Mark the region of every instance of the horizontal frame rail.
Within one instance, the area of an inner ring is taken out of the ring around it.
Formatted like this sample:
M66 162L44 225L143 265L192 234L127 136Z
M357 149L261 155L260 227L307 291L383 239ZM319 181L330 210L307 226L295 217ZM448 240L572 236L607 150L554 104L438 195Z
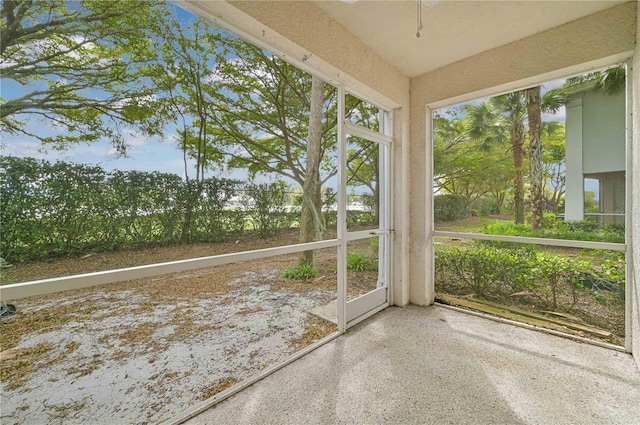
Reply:
M433 231L433 237L447 237L473 239L518 243L542 245L555 246L559 246L573 248L600 249L618 251L626 251L628 245L618 243L596 242L572 240L553 239L529 237L507 236L492 235L471 233L450 232L444 231Z
M9 300L70 290L129 280L155 276L170 273L190 270L258 259L313 250L336 247L341 243L337 238L324 241L314 242L226 254L146 265L61 277L0 286L0 299Z
M392 142L392 138L389 136L371 130L359 125L346 121L345 123L346 133L349 135L358 137L384 145L390 146Z

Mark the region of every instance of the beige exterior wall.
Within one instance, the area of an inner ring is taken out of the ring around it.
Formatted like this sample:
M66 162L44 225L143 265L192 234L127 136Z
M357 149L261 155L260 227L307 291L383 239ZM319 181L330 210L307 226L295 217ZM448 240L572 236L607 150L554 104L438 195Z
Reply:
M314 4L310 2L300 1L229 1L231 5L268 27L268 31L274 31L286 39L294 41L296 46L302 49L300 58L311 53L308 63L315 69L326 74L337 81L345 83L364 95L386 106L408 106L408 96L409 80L396 68L383 60L368 47ZM268 34L263 35L262 30L257 33L259 38L267 38Z
M411 128L410 132L411 164L411 194L410 225L412 238L410 242L412 257L410 274L411 288L411 303L423 304L432 302L434 294L431 261L433 247L424 241L430 240L432 203L431 174L431 139L427 138L429 106L444 106L443 101L450 99L458 101L470 100L469 94L475 93L478 97L541 83L551 76L560 77L562 72L566 75L586 70L585 64L602 66L613 61L628 58L635 47L637 2L630 2L483 53L468 58L431 72L411 80Z
M636 42L631 74L632 88L631 104L633 120L632 129L631 169L633 172L631 176L632 188L631 212L630 219L632 239L631 250L631 275L627 278L631 280L632 293L631 298L631 320L630 318L632 340L630 346L637 364L640 369L640 171L640 126L640 24L636 29ZM640 7L637 12L637 22L640 22Z

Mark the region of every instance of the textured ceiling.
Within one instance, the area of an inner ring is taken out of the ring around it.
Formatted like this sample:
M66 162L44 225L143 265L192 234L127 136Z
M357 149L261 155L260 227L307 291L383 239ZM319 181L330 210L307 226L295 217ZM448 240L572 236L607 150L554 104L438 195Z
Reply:
M416 38L417 20L417 1L409 0L383 1L363 0L346 3L344 1L314 1L320 8L407 76L414 77L484 51L509 43L620 4L625 1L558 0L548 1L470 1L446 0L421 10L424 29L420 38Z

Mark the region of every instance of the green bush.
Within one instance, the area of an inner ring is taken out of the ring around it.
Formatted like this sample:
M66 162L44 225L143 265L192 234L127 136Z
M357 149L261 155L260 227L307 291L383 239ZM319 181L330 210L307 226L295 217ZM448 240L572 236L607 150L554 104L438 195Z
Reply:
M519 248L509 249L483 246L479 247L447 247L436 250L436 263L437 289L465 294L472 293L482 297L493 298L508 302L510 295L514 293L529 293L542 306L555 309L560 307L570 311L575 306L581 296L593 294L592 288L585 288L582 283L586 276L601 276L608 273L616 275L616 282L624 282L624 267L619 263L603 263L600 267L596 267L589 261L566 257L550 253Z
M202 188L197 206L194 210L194 215L191 233L191 241L216 242L224 240L228 233L237 233L239 229L244 227L244 220L242 220L242 224L236 223L237 215L225 210L226 205L237 192L238 182L232 180L212 178L208 178L202 184Z
M596 221L588 220L584 220L580 221L568 221L564 222L564 224L570 232L597 232L599 229L599 225Z
M289 198L288 187L285 182L279 181L272 183L251 183L246 185L244 189L243 201L243 205L250 218L255 234L260 238L264 239L275 236L281 230L290 226L290 217L286 211L286 205Z
M366 224L371 224L375 222L375 213L371 211L355 211L351 210L347 212L347 225Z
M318 272L312 264L301 264L295 267L288 267L283 270L282 275L284 278L292 280L308 280L314 278L318 275Z
M177 175L155 172L119 171L107 172L99 167L61 162L51 163L28 158L2 157L0 161L1 176L0 185L0 255L10 261L16 262L74 255L88 251L97 252L131 248L151 244L174 244L180 240L185 220L185 206L191 198L193 205L189 241L219 241L229 233L240 233L244 227L244 212L226 210L227 203L236 192L237 182L225 179L209 178L200 183L200 188L195 182L187 183Z
M546 229L552 229L556 228L558 221L556 214L552 213L543 213L542 227Z
M625 234L625 224L613 223L606 227L606 231L610 233L611 234L616 235L622 238L624 238Z
M469 207L467 198L463 195L444 194L446 195L438 195L434 197L434 220L443 222L469 218Z
M377 270L377 265L364 255L358 252L347 253L347 270L352 271L363 272L361 271Z
M483 233L488 234L494 235L509 236L532 236L531 226L526 224L516 224L512 222L498 221L490 224L485 224L483 227Z
M496 203L494 199L482 197L482 198L475 199L472 203L471 208L471 213L473 216L480 217L492 214L494 214L496 210Z
M499 221L489 224L485 224L483 228L483 233L492 235L509 236L533 237L571 240L594 241L617 243L624 243L624 231L620 232L620 228L616 226L602 230L598 228L597 224L591 221L575 222L570 222L556 221L554 215L545 215L543 222L543 228L535 231L532 230L530 225L524 224L516 224L512 222ZM485 241L486 244L494 246L503 246L507 243L501 242Z

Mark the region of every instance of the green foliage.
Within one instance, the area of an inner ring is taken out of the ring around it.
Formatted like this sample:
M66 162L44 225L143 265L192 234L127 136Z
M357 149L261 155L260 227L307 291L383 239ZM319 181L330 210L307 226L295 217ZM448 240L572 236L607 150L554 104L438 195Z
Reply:
M374 223L375 219L375 213L371 211L357 211L351 210L347 212L347 225L364 224L370 224Z
M162 18L167 10L166 4L157 0L82 0L73 2L61 0L40 0L36 1L5 1L1 3L0 42L2 77L21 87L15 95L0 102L0 129L10 134L18 134L48 142L55 142L58 147L71 142L85 142L108 138L120 152L126 150L126 143L119 129L136 125L145 132L156 132L158 123L153 120L153 109L148 102L154 92L146 86L144 77L147 66L156 56L151 33L154 23ZM30 121L23 118L30 115L41 118L59 130L55 136L29 129Z
M565 222L556 220L553 214L545 215L544 228L534 231L526 224L517 224L502 221L484 225L483 233L492 235L511 236L533 237L557 239L591 241L617 243L624 243L624 231L620 232L620 226L615 226L604 229L599 229L598 224L592 221ZM497 246L504 243L500 242L484 241L490 244Z
M284 278L292 280L308 280L317 277L318 271L314 268L313 264L306 263L304 264L300 264L295 267L288 267L283 270L282 275Z
M379 251L379 238L377 237L371 239L371 248L374 255L377 255Z
M279 181L274 183L251 183L245 186L243 197L243 203L245 211L249 213L251 223L256 234L260 238L265 239L276 235L281 229L289 227L291 217L286 212L286 204L289 197L286 183Z
M547 229L553 229L557 227L558 221L556 214L552 213L544 213L543 216L542 224L542 228Z
M609 225L606 228L607 231L612 234L617 235L621 238L624 239L625 233L625 224L613 223Z
M88 251L107 251L151 244L175 244L181 237L185 202L191 192L184 181L177 175L156 172L118 171L108 173L98 167L58 162L54 164L27 158L1 157L0 167L3 171L0 187L0 253L9 261L22 261L72 255ZM218 241L230 233L242 231L244 215L225 207L237 189L237 182L225 179L208 178L202 182L202 191L192 217L191 241Z
M358 252L352 252L347 254L347 270L359 272L377 269L377 264L372 263L372 261L364 255Z
M524 224L516 224L512 222L501 221L497 221L491 224L485 224L483 227L483 233L488 234L494 235L509 236L532 236L532 230L530 225Z
M445 195L438 195L434 197L434 221L452 221L462 219L469 217L469 211L467 198L463 195L443 194Z
M474 200L471 204L471 212L472 216L481 217L488 215L493 214L497 212L495 199L492 199L488 197L481 197Z
M592 261L578 259L552 253L521 248L508 249L484 246L478 247L450 247L438 249L436 255L436 284L439 291L467 294L471 292L479 296L507 301L512 294L527 294L533 298L535 302L546 308L572 310L582 296L600 296L598 290L614 291L618 289L624 280L624 263L620 258L618 261L606 260L594 265ZM594 284L584 285L588 278L590 282L600 282L600 287Z

